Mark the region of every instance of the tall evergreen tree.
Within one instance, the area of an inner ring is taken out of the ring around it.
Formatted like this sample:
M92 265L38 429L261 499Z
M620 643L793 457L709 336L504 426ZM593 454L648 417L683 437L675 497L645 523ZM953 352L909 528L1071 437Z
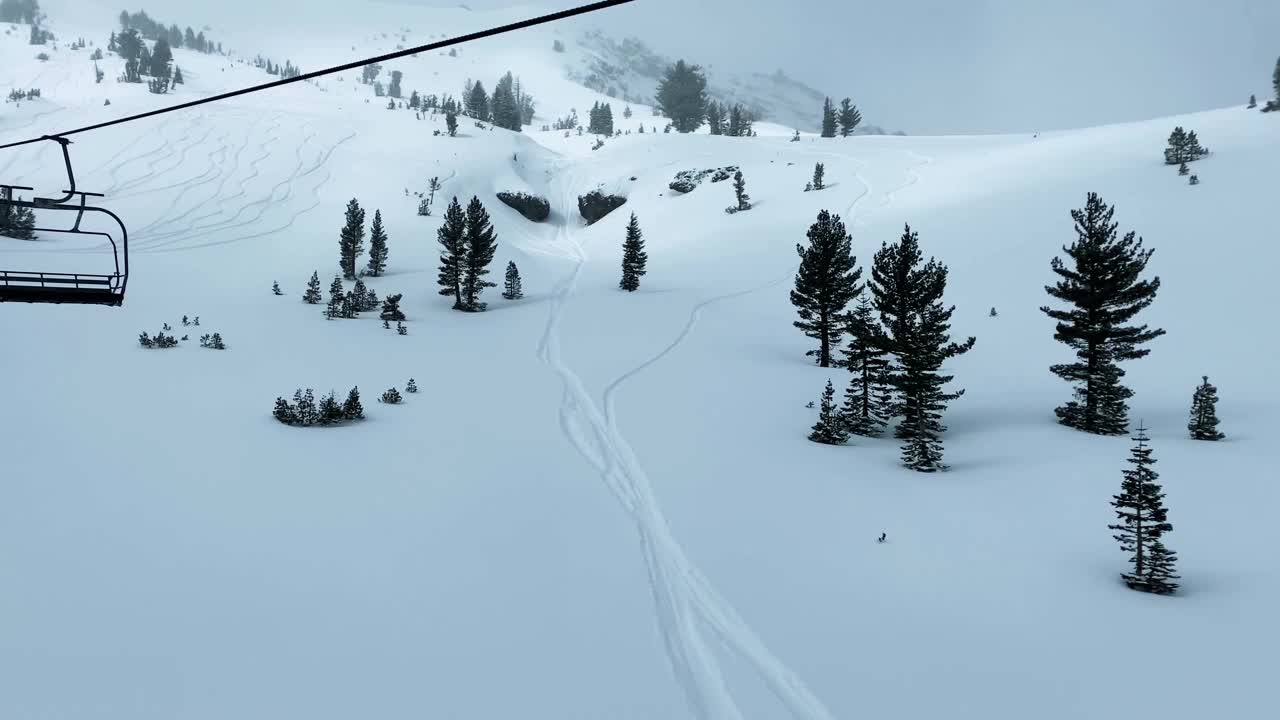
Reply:
M837 343L845 328L845 307L864 290L859 283L862 271L856 267L856 259L852 253L851 238L841 219L822 209L808 231L809 248L797 244L796 249L801 261L789 299L797 309L800 319L792 324L819 343L818 349L808 351L805 356L814 356L819 367L830 367L832 363L832 346Z
M382 275L385 270L389 251L387 245L387 235L383 226L380 210L375 210L374 218L370 228L370 247L368 265L368 274L375 277Z
M695 131L702 125L707 106L706 78L699 66L686 64L684 60L680 60L665 70L656 94L656 106L670 121L677 132L686 133Z
M451 137L456 136L458 126L457 123L457 114L449 110L446 114L446 122L447 134Z
M156 41L151 56L150 73L153 77L160 78L169 78L171 74L170 66L173 60L172 52L168 40L162 37Z
M495 126L518 132L522 129L522 114L514 88L514 79L511 73L507 72L498 82L494 90L490 105L490 113Z
M728 126L725 134L734 137L738 137L743 135L742 108L740 104L735 104L729 109L728 116Z
M1197 387L1193 395L1190 420L1188 424L1188 429L1193 439L1214 441L1223 439L1225 435L1217 430L1219 421L1216 415L1217 388L1208 382L1208 376L1203 376L1201 385Z
M345 215L345 223L340 233L340 262L344 277L349 280L356 279L356 261L358 256L363 253L364 227L365 212L359 205L357 200L353 197L347 205Z
M402 94L401 86L401 82L403 75L402 71L394 70L391 74L391 81L388 90L388 95L393 98L400 98Z
M846 318L846 328L851 339L844 352L844 359L841 364L853 375L846 391L842 414L846 429L853 434L872 437L879 436L892 414L893 394L888 382L889 364L885 347L887 341L873 313L871 302L866 295L862 295L857 306Z
M322 298L321 291L321 284L318 276L318 272L313 271L313 274L307 285L303 298L305 303L310 304L318 304Z
M1280 57L1277 60L1275 69L1273 73L1273 86L1276 102L1280 104Z
M828 96L824 101L822 112L821 137L826 138L832 138L836 136L838 116L831 100Z
M848 438L843 419L834 399L835 393L832 382L828 378L821 400L819 408L819 416L808 437L811 441L822 444L837 445L845 443Z
M349 393L342 407L342 418L347 420L364 419L363 410L358 390L358 387L353 387Z
M646 274L647 254L644 249L644 243L642 234L636 214L632 213L627 227L623 245L622 274L619 287L626 291L633 292L639 288L639 278Z
M820 190L824 189L824 179L825 169L823 163L819 162L815 164L812 181L812 188L815 190Z
M465 224L466 251L463 268L462 288L464 309L473 312L485 311L487 304L479 301L484 288L495 287L495 283L483 280L484 276L489 274L488 266L496 253L497 237L487 212L478 197L473 196L466 211Z
M841 137L847 137L852 135L862 119L860 112L850 99L846 97L841 102L837 118L839 124Z
M467 234L466 216L455 195L444 214L443 222L438 230L438 241L441 246L441 262L438 276L439 294L455 298L454 309L463 309L462 281L467 251Z
M932 258L924 262L917 235L908 225L897 243L883 245L874 258L870 285L875 309L879 312L884 331L883 347L894 356L897 365L887 378L894 391L892 414L904 416L895 431L895 437L906 440L902 454L904 465L920 471L943 470L940 435L946 428L940 422L947 403L965 392L944 393L941 387L954 378L939 372L944 361L969 351L977 340L971 336L963 343L950 342L949 323L954 307L944 307L942 303L948 268Z
M1149 281L1139 279L1154 250L1145 250L1133 231L1117 240L1117 224L1111 221L1115 209L1106 205L1096 193L1089 193L1085 208L1071 211L1077 239L1071 246L1062 248L1074 264L1071 268L1056 256L1050 266L1061 279L1045 289L1050 296L1068 303L1071 309L1057 310L1045 306L1040 309L1057 322L1054 338L1074 349L1078 362L1053 365L1050 372L1075 385L1075 399L1055 410L1061 424L1091 433L1114 435L1127 431L1127 400L1134 393L1119 382L1125 373L1116 363L1145 357L1150 351L1138 347L1164 334L1163 329L1150 329L1145 325L1124 325L1154 301L1160 282L1158 276Z
M479 121L486 121L490 119L489 99L482 83L478 81L473 84L469 93L464 99L468 116L469 115Z
M330 288L330 297L325 310L325 314L326 318L331 320L342 316L345 302L345 294L342 279L336 274Z
M503 298L509 300L515 300L523 297L520 274L514 261L509 261L505 273L504 290L502 294Z
M1133 467L1124 471L1121 493L1113 497L1112 505L1119 520L1118 524L1108 526L1124 552L1131 553L1132 572L1122 574L1122 579L1130 588L1160 594L1168 594L1176 591L1177 585L1168 581L1179 577L1172 574L1175 554L1165 549L1161 541L1164 534L1173 529L1167 518L1167 510L1163 505L1164 493L1157 482L1158 475L1152 468L1156 461L1152 457L1145 430L1140 424L1133 439L1135 443L1128 461Z

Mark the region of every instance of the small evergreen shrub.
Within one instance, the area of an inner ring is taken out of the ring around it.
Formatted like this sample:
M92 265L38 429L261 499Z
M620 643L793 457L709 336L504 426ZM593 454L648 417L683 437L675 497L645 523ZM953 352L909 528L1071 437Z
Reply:
M149 336L147 332L144 331L140 333L139 340L141 346L148 349L164 349L176 347L178 343L177 339L172 335L166 334L163 329L157 333L154 337Z
M331 392L316 404L313 389L308 388L305 393L300 389L295 391L294 400L291 404L282 397L277 397L272 415L280 422L288 425L297 426L333 425L364 419L363 409L360 402L358 388L352 388L345 402L341 403L337 401L335 393Z
M385 391L378 401L388 404L400 404L403 399L401 395L397 389L393 387Z

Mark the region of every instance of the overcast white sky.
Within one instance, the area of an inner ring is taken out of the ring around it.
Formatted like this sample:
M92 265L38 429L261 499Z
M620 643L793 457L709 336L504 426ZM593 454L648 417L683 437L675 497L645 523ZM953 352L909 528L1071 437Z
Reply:
M661 52L715 65L739 64L748 69L768 71L779 69L835 96L853 96L869 122L915 134L1035 131L1133 120L1245 103L1250 92L1269 97L1271 73L1280 51L1280 0L842 0L637 0L630 5L599 13L595 21L606 30L638 36ZM468 0L476 8L517 4L506 0ZM544 5L569 8L580 0L539 0Z

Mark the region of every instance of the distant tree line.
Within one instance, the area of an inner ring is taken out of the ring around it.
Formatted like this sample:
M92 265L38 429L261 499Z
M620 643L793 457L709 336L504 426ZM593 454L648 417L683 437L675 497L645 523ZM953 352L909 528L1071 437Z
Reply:
M175 24L167 26L154 20L143 10L132 14L127 11L122 11L119 16L119 23L122 31L137 30L141 37L155 41L163 39L173 48L185 48L208 54L214 53L223 54L223 50L220 42L216 43L205 37L203 31L195 32L189 25L183 31Z
M465 114L479 121L491 122L498 127L518 132L525 126L532 123L535 111L535 102L532 96L524 92L519 80L509 71L498 80L492 95L488 94L482 82L468 79L465 87L462 101Z
M0 0L0 21L4 22L37 25L42 18L42 13L39 6L38 0Z

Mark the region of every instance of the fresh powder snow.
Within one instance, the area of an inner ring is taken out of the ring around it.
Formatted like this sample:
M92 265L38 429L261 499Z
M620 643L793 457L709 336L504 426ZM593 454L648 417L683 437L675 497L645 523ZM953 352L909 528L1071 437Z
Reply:
M1257 718L1273 713L1280 627L1280 527L1265 515L1280 502L1270 440L1280 429L1270 316L1280 118L1237 107L1105 127L1026 135L823 138L759 120L754 139L665 133L650 107L613 100L568 80L555 38L571 44L579 26L566 23L387 63L409 91L460 97L467 78L492 86L509 69L538 103L534 123L518 134L460 117L457 137L447 137L444 115L393 109L354 71L72 137L77 183L129 225L132 271L123 308L0 304L0 719L453 718L654 720L921 718ZM946 411L946 473L920 474L901 467L892 435L825 447L805 440L824 383L847 384L845 369L815 367L788 300L806 230L823 208L845 220L860 267L910 223L927 255L947 264L954 336L978 343L946 366L964 392ZM88 54L105 44L120 9L103 3L46 3L57 49L29 46L26 25L0 25L0 92L40 87L41 95L0 110L0 143L38 136L275 79L244 61L260 54L310 70L540 14L530 6L487 12L386 3L342 20L301 17L285 39L271 10L252 24L211 3L153 11L164 23L205 24L230 56L173 51L186 82L164 96L117 80L123 61L108 53L96 84ZM1107 528L1132 441L1077 432L1058 425L1052 412L1072 391L1047 368L1070 358L1043 312L1052 258L1074 239L1070 214L1092 190L1114 205L1121 233L1134 229L1155 252L1148 269L1163 285L1139 321L1167 330L1144 359L1125 364L1132 424L1146 423L1170 513L1182 589L1170 598L1132 592L1118 579L1126 560ZM363 279L382 298L401 292L407 335L384 329L376 313L331 322L301 297L314 271L327 298L347 201L381 213L390 241L387 273ZM499 236L489 281L515 260L525 296L509 302L489 288L487 313L456 313L437 291L437 228L452 197L484 201ZM35 242L0 237L0 270L108 273L112 257L97 240L44 233ZM272 401L303 387L343 395L358 385L368 419L346 427L299 429L272 420ZM0 152L0 180L54 197L66 182L57 146L43 142ZM1206 373L1219 389L1223 442L1191 441L1186 428L1192 393ZM754 207L729 216L733 183L704 181L688 195L667 188L678 171L740 166ZM1160 157L1175 124L1194 129L1213 153L1193 165L1194 188ZM632 212L643 230L648 270L634 294L618 290L624 230ZM608 101L621 138L540 130L560 117ZM625 205L589 227L578 215L577 197L595 189L627 197ZM534 224L494 197L504 190L548 198L550 218ZM167 324L191 339L170 350L143 350L136 339ZM392 406L375 398L413 377L421 391ZM441 180L431 217L417 214L431 177ZM804 193L816 161L825 164L825 189ZM215 331L228 349L208 352L195 341Z

